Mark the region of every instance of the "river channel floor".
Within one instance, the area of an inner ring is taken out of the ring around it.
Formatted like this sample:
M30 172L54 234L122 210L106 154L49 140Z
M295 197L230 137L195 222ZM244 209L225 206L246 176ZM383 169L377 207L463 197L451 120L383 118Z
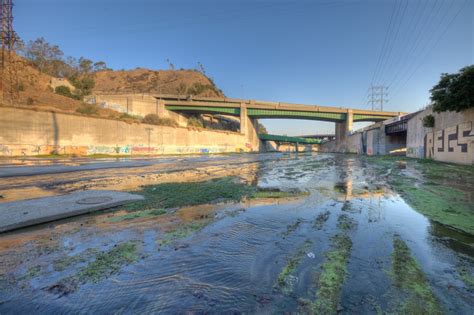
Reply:
M133 192L144 196L145 200L103 211L0 234L0 314L67 313L184 313L189 314L224 313L379 314L473 314L474 305L474 167L395 157L370 157L336 154L286 154L276 153L127 159L24 159L0 160L0 202L63 194L83 190L116 190Z

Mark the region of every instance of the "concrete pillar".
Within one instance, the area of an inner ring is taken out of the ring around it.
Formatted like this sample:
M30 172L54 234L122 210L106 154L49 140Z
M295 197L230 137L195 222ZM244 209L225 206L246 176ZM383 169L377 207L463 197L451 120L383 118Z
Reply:
M169 116L168 112L165 107L164 101L162 100L157 99L156 102L156 115L157 115L162 118L168 117Z
M346 136L350 135L353 129L353 113L352 109L348 109L347 111L345 123L345 128Z
M247 134L247 127L248 121L247 108L245 103L241 103L240 106L240 133L244 135Z
M346 114L346 118L344 121L336 123L335 133L336 139L336 144L338 144L342 142L346 139L347 135L348 137L352 131L353 127L353 111L350 109L348 109Z

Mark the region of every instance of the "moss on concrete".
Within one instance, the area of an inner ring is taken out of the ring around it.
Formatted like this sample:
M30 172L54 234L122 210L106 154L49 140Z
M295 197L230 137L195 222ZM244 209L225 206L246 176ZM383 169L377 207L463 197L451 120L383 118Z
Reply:
M470 268L467 266L463 266L458 268L458 272L461 279L470 289L474 290L474 275Z
M143 186L140 191L134 192L144 196L145 200L135 202L126 206L126 210L136 210L165 209L211 203L217 201L239 201L253 192L254 188L245 184L237 182L236 178L230 177L225 177L218 179L209 181L197 182L169 183L154 185Z
M69 256L65 255L65 256L60 258L53 261L53 269L56 271L62 271L71 266L77 264L86 262L90 256L97 254L98 250L92 248L87 250L82 253L73 256Z
M27 271L20 279L21 280L29 280L35 278L39 276L41 272L41 266L37 265L35 266L29 267Z
M412 256L408 247L399 237L395 237L393 242L392 265L390 275L396 287L404 291L407 295L405 299L399 306L397 312L404 314L443 314L441 306L432 292L429 284L425 276L417 262Z
M387 181L398 194L412 207L432 220L455 229L474 235L474 221L472 217L474 206L468 195L474 188L474 166L458 165L422 159L413 159L404 157L385 156L367 157L367 159L381 174L386 176Z
M321 230L325 223L329 218L330 216L330 211L326 210L318 215L315 220L313 226L316 229Z
M108 277L113 274L118 273L124 265L132 263L138 259L136 244L131 242L127 242L115 246L111 249L109 251L103 252L97 255L96 259L84 267L80 269L76 276L77 280L81 283L93 282L96 283L103 279Z
M202 220L194 222L187 224L177 226L172 230L165 232L162 238L157 241L158 245L165 246L169 244L178 239L185 238L198 231L202 229L209 224L212 220Z
M311 240L306 240L304 244L298 249L294 256L290 257L287 263L280 273L277 279L277 284L282 288L287 289L291 289L291 284L289 280L290 276L293 274L308 250L312 244Z
M316 314L333 314L337 313L337 308L340 298L340 292L346 276L347 274L347 265L352 246L351 238L345 234L341 233L342 234L337 234L332 238L331 249L325 254L326 259L321 268L322 270L317 282L318 289L316 302L312 306L312 311Z

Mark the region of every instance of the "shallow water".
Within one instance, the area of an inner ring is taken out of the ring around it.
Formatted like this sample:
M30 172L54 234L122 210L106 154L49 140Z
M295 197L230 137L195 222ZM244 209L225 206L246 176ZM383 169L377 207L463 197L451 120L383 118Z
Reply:
M186 160L186 166L177 162L173 167L178 170L205 166L209 175L229 175L222 170L237 168L247 182L266 188L297 189L310 192L308 196L284 200L251 200L238 203L222 203L178 209L172 216L155 217L112 223L105 219L118 214L110 212L79 217L7 234L0 237L0 313L141 313L148 312L175 313L276 313L301 311L302 299L316 301L319 289L317 280L334 235L341 232L337 222L341 215L346 215L354 221L354 227L345 232L353 242L347 265L347 275L340 291L338 313L375 313L379 310L393 311L404 294L394 285L389 273L392 264L393 240L395 236L405 241L422 270L432 291L445 313L471 315L474 304L474 292L459 278L459 265L472 270L474 238L431 221L411 207L387 185L381 176L367 160L354 156L320 154L304 155L231 156L217 160L210 159ZM60 271L53 269L54 261L62 257L84 254L90 249L107 250L119 243L135 241L140 255L136 262L122 266L120 271L96 283L87 282L67 294L56 294L46 289L70 276L93 259L93 255ZM164 234L179 219L179 224L203 221L203 228L163 245ZM304 248L304 254L291 274L284 289L278 283L278 277L284 267L300 248ZM159 173L153 166L104 175L104 180L148 173ZM80 175L80 184L69 184L71 189L98 179ZM330 216L316 227L315 219L327 210ZM60 176L56 176L56 186L65 185ZM73 173L63 176L72 182ZM29 272L35 266L36 273Z

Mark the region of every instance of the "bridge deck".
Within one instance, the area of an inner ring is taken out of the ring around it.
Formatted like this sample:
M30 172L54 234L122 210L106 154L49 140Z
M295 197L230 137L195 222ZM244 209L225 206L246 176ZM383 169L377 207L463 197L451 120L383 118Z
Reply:
M152 96L162 101L168 110L175 111L203 113L215 113L239 116L242 105L246 107L248 116L254 118L280 118L301 119L320 120L338 122L343 121L347 118L347 113L351 111L353 115L353 121L380 121L404 114L400 112L373 111L356 109L332 107L327 106L294 104L289 103L260 101L225 98L219 98L195 97L191 98L187 96L157 94Z

